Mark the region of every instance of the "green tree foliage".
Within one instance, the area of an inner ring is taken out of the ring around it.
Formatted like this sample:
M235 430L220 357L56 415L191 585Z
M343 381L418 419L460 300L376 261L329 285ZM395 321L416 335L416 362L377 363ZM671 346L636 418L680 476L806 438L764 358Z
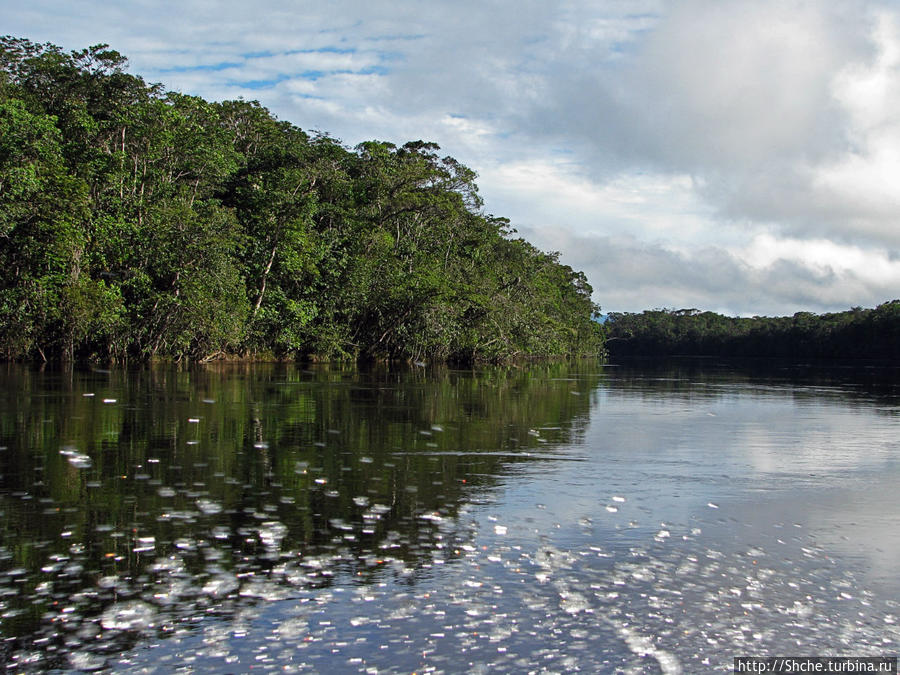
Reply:
M736 318L693 309L679 310L653 310L640 313L610 313L606 323L607 338L606 347L612 356L707 356L807 358L863 358L885 360L900 360L900 300L892 300L873 309L854 308L848 311L818 315L802 311L788 317L768 317Z
M0 349L7 358L206 358L232 354L287 357L500 360L518 356L598 354L603 344L585 276L512 235L507 220L485 214L472 171L424 140L397 145L372 140L351 150L326 135L309 133L275 118L256 101L213 102L164 90L125 72L126 58L104 44L69 53L55 46L7 36L0 41Z

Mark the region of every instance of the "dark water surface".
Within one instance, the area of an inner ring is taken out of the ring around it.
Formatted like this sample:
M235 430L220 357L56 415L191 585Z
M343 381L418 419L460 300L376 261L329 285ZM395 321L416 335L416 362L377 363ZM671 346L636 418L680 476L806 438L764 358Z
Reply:
M734 655L895 655L900 641L900 379L896 370L851 365L840 367L686 364L614 366L582 362L464 371L429 368L352 368L230 364L186 369L159 367L128 371L51 371L6 364L0 372L0 659L9 672L110 670L119 672L524 673L578 672L667 673L730 672Z

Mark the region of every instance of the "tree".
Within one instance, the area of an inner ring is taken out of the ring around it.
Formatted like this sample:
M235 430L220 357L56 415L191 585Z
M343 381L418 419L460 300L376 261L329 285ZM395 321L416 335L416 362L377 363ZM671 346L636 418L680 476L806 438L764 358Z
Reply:
M326 134L311 134L276 118L257 102L233 101L214 103L166 90L125 72L126 58L103 44L68 53L53 45L0 37L0 345L8 358L208 358L219 354L468 360L598 352L601 342L586 277L512 235L508 220L483 214L474 172L426 141L395 144L373 141L348 149Z

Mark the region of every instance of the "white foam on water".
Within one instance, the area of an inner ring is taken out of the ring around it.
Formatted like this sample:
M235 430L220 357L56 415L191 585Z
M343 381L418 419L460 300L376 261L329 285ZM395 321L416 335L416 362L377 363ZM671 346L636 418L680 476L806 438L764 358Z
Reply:
M106 609L101 616L100 623L103 628L109 630L141 630L152 625L156 617L157 611L151 604L138 600L132 600L115 604Z
M631 627L618 625L617 631L631 651L636 655L640 657L650 656L658 662L663 675L681 675L683 671L680 662L673 654L654 645L652 639L645 635L639 633Z

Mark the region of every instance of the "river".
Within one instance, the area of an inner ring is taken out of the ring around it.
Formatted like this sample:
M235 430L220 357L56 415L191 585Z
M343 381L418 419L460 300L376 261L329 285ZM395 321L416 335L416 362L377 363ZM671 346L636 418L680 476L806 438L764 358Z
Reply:
M616 364L582 361L466 370L426 367L241 364L101 370L42 369L7 363L0 371L0 659L8 671L399 673L683 673L730 672L736 656L812 655L895 656L900 639L900 370L872 365L687 362Z

